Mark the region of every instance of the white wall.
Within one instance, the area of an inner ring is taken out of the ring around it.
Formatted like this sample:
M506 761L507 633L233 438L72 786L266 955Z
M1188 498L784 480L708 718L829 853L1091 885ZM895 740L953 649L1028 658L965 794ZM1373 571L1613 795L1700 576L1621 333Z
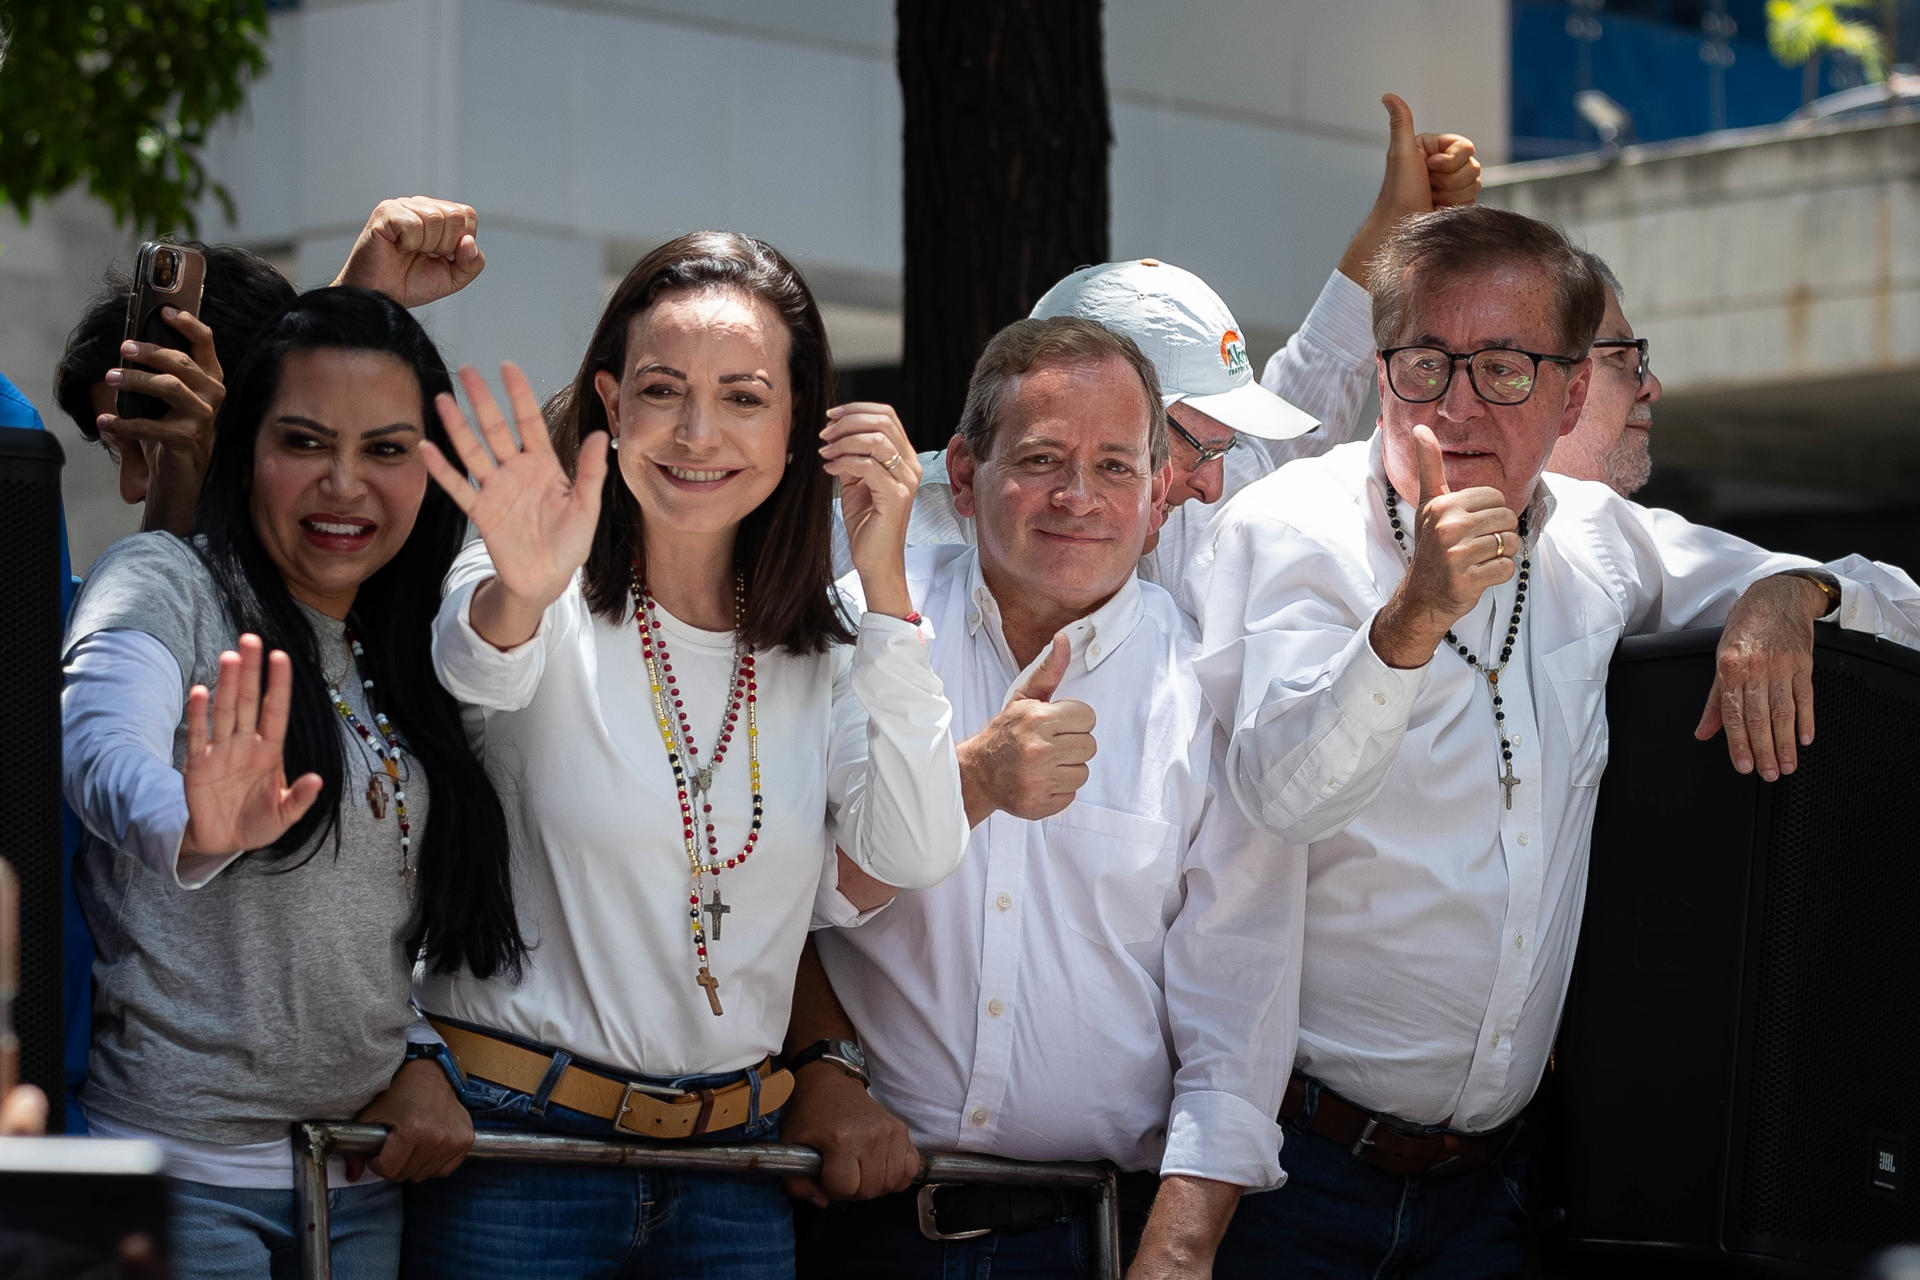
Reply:
M421 313L450 358L487 367L515 357L544 392L571 376L609 283L661 239L707 225L746 230L783 248L810 274L848 364L896 359L901 255L901 121L891 0L311 0L273 17L272 69L209 149L209 168L232 189L241 216L232 228L209 206L201 234L270 250L292 263L302 287L330 280L369 209L382 197L423 191L463 199L480 209L488 270L472 288ZM1468 131L1496 154L1506 141L1506 0L1449 0L1446 24L1415 0L1187 0L1107 0L1106 23L1114 131L1112 248L1116 257L1161 256L1210 277L1232 304L1260 359L1299 322L1377 188L1386 137L1381 91L1407 96L1422 128ZM0 363L37 396L84 289L25 327L0 315ZM83 565L132 518L77 471L76 562ZM35 279L72 276L62 252L33 248ZM0 283L19 264L0 253Z

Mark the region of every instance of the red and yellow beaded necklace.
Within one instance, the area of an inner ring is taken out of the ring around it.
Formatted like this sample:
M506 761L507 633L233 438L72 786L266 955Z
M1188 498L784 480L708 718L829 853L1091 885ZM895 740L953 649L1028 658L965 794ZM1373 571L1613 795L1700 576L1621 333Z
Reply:
M737 868L755 850L764 813L757 745L756 692L753 649L744 638L745 589L743 579L736 574L734 667L728 685L728 697L710 761L702 768L656 611L636 560L632 568L635 615L656 720L675 779L691 882L689 914L697 964L696 984L705 990L712 1014L722 1015L717 981L709 967L708 930L702 919L703 912L712 919L712 940L720 939L723 916L733 910L723 902L717 884L710 902L702 903L703 876L719 877L723 870ZM711 784L744 712L753 816L743 845L737 853L722 860L712 817Z

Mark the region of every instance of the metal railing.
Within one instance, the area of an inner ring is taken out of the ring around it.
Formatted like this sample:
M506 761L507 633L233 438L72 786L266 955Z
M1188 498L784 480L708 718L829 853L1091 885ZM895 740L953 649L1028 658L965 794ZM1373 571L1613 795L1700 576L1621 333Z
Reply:
M513 1130L477 1130L467 1159L547 1164L611 1165L677 1171L774 1176L817 1176L823 1160L812 1148L767 1144L703 1147L671 1147ZM919 1182L1015 1184L1087 1191L1092 1199L1097 1270L1105 1280L1120 1280L1120 1220L1116 1170L1105 1164L1023 1162L967 1153L925 1153ZM373 1155L388 1136L385 1126L308 1120L293 1128L296 1206L304 1223L301 1274L308 1280L331 1280L327 1163L330 1155Z

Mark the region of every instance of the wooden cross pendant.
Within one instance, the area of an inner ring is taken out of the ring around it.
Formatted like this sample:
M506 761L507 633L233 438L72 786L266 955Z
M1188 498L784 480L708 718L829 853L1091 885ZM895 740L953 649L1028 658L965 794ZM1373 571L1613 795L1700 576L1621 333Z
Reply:
M704 909L710 920L710 933L713 940L718 941L721 937L723 916L730 913L733 908L723 903L720 893L716 886L710 901L705 904Z
M1505 808L1510 811L1513 807L1513 788L1522 781L1515 776L1511 760L1506 760L1505 765L1505 774L1499 781L1505 792Z
M696 978L696 983L705 989L713 1016L722 1016L723 1010L718 995L718 980L711 973L707 965L703 963Z

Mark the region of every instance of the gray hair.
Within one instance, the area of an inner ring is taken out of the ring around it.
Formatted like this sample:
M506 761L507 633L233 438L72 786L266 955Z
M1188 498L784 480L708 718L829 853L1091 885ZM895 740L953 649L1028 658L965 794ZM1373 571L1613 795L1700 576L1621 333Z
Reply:
M1009 324L991 338L973 370L957 432L975 459L987 458L1017 379L1041 363L1090 366L1112 358L1122 359L1137 375L1149 408L1148 446L1151 466L1156 470L1167 462L1170 452L1169 433L1158 373L1131 338L1096 321L1074 316L1059 316L1042 319L1022 319Z
M1576 248L1575 253L1605 284L1611 291L1617 302L1624 303L1624 290L1617 276L1607 263L1595 253L1589 250Z

